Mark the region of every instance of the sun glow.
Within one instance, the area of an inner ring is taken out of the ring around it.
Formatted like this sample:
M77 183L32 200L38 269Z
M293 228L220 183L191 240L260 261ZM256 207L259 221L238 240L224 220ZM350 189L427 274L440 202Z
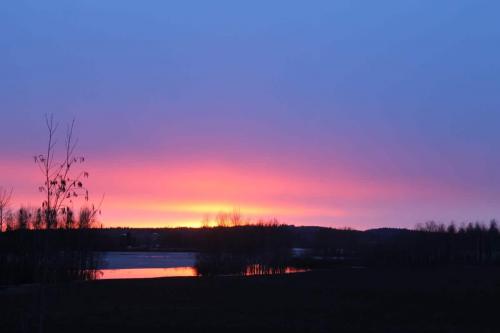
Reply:
M261 219L277 218L281 223L300 225L327 225L341 227L353 224L362 229L361 221L384 217L382 202L399 202L403 196L415 201L440 195L441 188L434 186L385 182L363 179L339 170L331 169L321 172L322 177L317 176L320 172L289 169L284 170L280 167L251 167L234 164L200 163L195 166L180 161L165 163L169 167L161 167L162 163L144 164L100 161L88 164L92 174L89 180L92 199L98 200L103 193L105 197L102 207L103 214L99 222L106 227L199 227L206 224L205 219L213 221L218 213L238 211L243 217L245 222L257 222ZM22 205L35 207L42 200L35 187L39 179L38 170L24 162L0 165L0 170L5 170L4 174L14 174L22 170L26 182L17 184L14 194L15 199ZM378 215L373 211L375 204Z

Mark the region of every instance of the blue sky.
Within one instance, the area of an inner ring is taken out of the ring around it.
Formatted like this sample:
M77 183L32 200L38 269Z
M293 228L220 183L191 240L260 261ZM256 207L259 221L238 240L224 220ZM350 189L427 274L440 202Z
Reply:
M311 193L297 193L301 199L287 204L343 205L353 216L283 216L297 223L347 224L356 226L411 225L426 219L483 219L499 216L500 159L497 150L500 122L500 24L497 18L500 6L496 1L239 1L15 1L0 3L0 111L2 115L2 158L21 162L43 147L43 114L52 113L63 122L76 117L83 151L97 162L112 159L122 169L126 163L212 165L237 170L249 165L269 170L272 176L283 169L294 170L284 183L317 177L337 187L336 179L347 177L358 187L371 187L375 183L397 184L406 189L396 196L408 199L403 201L376 195L375 185L372 201L349 199L347 205L337 195L319 199ZM255 198L236 198L226 193L220 200L242 208ZM22 180L5 173L0 179L7 186L25 188ZM427 199L425 188L437 188L440 196ZM19 192L20 201L30 193ZM208 193L201 201L213 201ZM158 200L170 200L158 194Z

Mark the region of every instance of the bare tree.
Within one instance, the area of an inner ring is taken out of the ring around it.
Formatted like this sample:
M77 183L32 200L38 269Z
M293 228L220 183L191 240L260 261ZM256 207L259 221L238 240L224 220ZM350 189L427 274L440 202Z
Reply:
M29 227L30 214L27 208L22 207L18 210L17 215L17 229L21 230L25 230L29 228Z
M89 193L83 182L89 177L89 172L81 170L77 167L85 162L85 157L76 155L75 151L77 146L78 140L74 138L74 119L67 127L64 145L63 156L57 160L56 151L56 136L59 125L54 122L53 115L45 115L45 123L47 128L48 139L45 153L34 156L34 160L43 175L43 185L39 186L39 191L44 194L44 200L41 208L35 212L34 228L40 228L44 221L45 229L57 228L60 220L59 227L72 228L75 223L74 219L73 200L83 197L86 203L89 199ZM43 332L44 312L45 303L44 296L44 283L49 280L51 275L48 265L53 259L54 254L47 243L49 239L45 238L41 246L40 273L39 306L39 332ZM93 208L84 208L84 214L80 213L80 226L90 227L91 223L95 218L96 213L101 209L90 206ZM79 254L86 258L93 255L86 249L80 249ZM87 263L84 259L81 263L80 269L85 272ZM85 246L89 246L88 242Z
M9 210L10 211L7 211L5 215L6 229L8 231L15 230L16 228L16 221L15 216L13 212Z
M43 221L43 215L42 210L43 209L40 208L36 209L35 216L33 224L33 228L37 230L40 229L42 229Z
M250 224L250 221L245 221L240 212L238 209L233 209L233 211L231 212L220 212L215 216L215 220L216 226L221 227L236 227L241 226L245 224Z
M229 221L231 226L236 227L240 226L244 224L244 221L242 216L239 210L235 209L230 213L228 215Z
M93 207L86 207L88 206L80 208L78 223L77 227L80 229L85 229L93 227L96 221L96 216L98 212L98 210Z
M0 187L0 232L4 231L3 230L4 220L4 215L10 204L10 202L12 197L13 189L7 190Z
M64 226L66 229L70 229L74 228L75 223L74 218L74 213L72 209L70 208L66 208L65 211L65 217Z
M85 163L85 157L75 155L78 140L74 138L74 119L67 127L64 149L64 156L60 161L56 161L55 150L56 144L56 140L55 136L58 128L58 124L54 122L53 115L48 116L46 115L45 119L48 135L47 149L45 154L34 156L34 160L43 174L44 184L39 187L39 191L45 194L45 198L42 204L45 220L45 227L49 229L57 227L58 215L64 215L68 220L67 214L72 214L71 207L75 198L83 196L86 203L89 199L89 195L83 181L90 176L88 172L75 170L77 165ZM93 208L92 214L94 215L99 210Z
M229 225L229 214L225 212L220 212L216 215L215 220L217 227L228 227Z
M204 228L209 228L210 226L211 221L210 218L209 214L205 214L202 219L201 223L201 227Z

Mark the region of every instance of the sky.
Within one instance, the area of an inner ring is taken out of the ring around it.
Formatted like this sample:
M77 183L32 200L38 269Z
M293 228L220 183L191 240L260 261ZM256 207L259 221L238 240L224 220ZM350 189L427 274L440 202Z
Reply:
M160 227L167 226L199 226L204 215L213 216L219 212L237 210L252 220L275 217L284 223L365 229L381 227L412 227L427 220L464 222L500 218L500 39L499 2L479 0L281 1L140 1L124 0L26 1L1 1L0 7L0 186L14 189L13 205L40 206L42 199L37 187L44 183L32 157L46 150L45 114L53 114L60 124L58 149L62 146L65 124L75 118L79 153L85 156L92 202L98 202L105 194L100 219L104 226Z

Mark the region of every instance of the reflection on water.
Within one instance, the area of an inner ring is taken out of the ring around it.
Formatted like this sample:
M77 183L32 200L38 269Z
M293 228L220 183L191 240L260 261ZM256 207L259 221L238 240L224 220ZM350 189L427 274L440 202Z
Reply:
M178 277L212 276L217 275L237 275L244 276L261 275L284 274L294 273L307 271L307 269L300 269L289 266L286 260L280 257L262 258L250 264L247 256L224 254L198 254L191 252L108 252L103 254L104 263L97 272L96 279L130 279L145 278Z
M157 268L169 268L194 266L196 254L191 252L105 252L102 257L104 265L98 268L107 269Z
M97 275L97 279L126 279L147 278L170 277L184 277L197 276L196 270L192 267L171 267L167 268L144 268L122 269L104 269L99 271Z
M96 278L99 279L132 279L149 278L172 277L190 277L201 276L194 267L170 267L168 268L144 268L122 269L103 269L98 271ZM249 265L243 274L222 274L225 275L242 275L246 276L263 275L286 274L309 271L306 269L301 269L292 267L272 268L266 267L259 265Z
M257 264L253 264L255 265L248 265L243 275L247 276L256 275L265 275L282 274L286 274L304 272L308 271L307 269L291 267L268 267L263 265Z

